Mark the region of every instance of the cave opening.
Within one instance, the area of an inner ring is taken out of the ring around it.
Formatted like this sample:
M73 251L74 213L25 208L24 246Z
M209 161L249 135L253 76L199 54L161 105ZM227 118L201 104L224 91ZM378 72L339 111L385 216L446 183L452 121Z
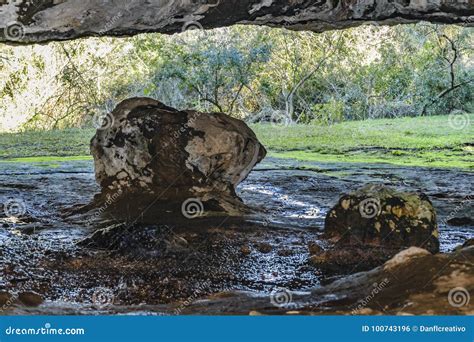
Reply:
M472 10L467 3L445 2L442 8L426 8L425 2L379 2L371 8L363 2L347 7L345 2L297 3L262 1L143 1L91 4L63 1L8 2L0 4L0 47L0 186L1 305L9 303L1 312L48 314L104 312L113 314L143 312L170 314L322 313L357 314L436 313L468 313L468 307L445 304L452 282L472 288L472 239L474 235L472 195L474 80ZM375 288L379 294L377 301L363 301ZM406 302L417 303L407 309Z

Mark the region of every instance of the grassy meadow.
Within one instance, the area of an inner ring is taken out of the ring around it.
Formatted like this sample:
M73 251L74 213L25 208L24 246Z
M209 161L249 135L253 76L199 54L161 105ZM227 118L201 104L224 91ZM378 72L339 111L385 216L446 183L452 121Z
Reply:
M388 163L396 165L456 168L470 169L474 168L474 130L472 126L474 114L463 116L463 124L450 120L449 116L442 116L356 121L339 123L330 126L300 125L285 126L268 124L259 124L251 125L260 140L266 147L270 156L310 161L365 163ZM66 159L70 160L91 158L89 154L89 142L94 133L94 129L70 129L61 130L0 134L0 161L12 161L35 162Z

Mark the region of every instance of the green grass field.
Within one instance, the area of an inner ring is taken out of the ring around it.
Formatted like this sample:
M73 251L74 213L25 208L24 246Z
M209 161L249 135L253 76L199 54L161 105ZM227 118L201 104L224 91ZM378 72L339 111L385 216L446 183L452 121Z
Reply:
M263 144L267 147L270 156L311 161L369 163L389 163L397 165L440 167L474 169L474 130L472 125L474 114L464 116L465 125L454 126L450 121L448 116L371 120L356 122L346 122L328 126L298 125L285 127L267 124L257 124L252 127ZM94 129L70 129L70 130L8 134L0 134L0 161L48 161L60 159L82 159L89 158L89 142L94 133Z

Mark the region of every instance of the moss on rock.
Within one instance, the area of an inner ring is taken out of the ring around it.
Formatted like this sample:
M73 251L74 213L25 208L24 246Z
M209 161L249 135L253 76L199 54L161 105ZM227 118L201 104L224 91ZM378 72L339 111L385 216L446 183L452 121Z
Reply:
M383 246L397 248L415 246L424 248L434 253L439 251L438 230L436 219L436 213L429 198L424 193L417 193L399 192L393 189L379 185L368 185L352 193L342 196L338 203L327 214L325 222L325 232L328 237L335 239L344 244Z

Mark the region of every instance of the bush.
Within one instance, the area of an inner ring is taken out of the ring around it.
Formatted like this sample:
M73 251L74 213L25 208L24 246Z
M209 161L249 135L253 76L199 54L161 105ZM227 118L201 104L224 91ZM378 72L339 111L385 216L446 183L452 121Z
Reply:
M326 103L314 104L312 107L313 119L310 124L321 125L328 125L343 121L344 119L344 103L341 101L337 101L333 99Z

